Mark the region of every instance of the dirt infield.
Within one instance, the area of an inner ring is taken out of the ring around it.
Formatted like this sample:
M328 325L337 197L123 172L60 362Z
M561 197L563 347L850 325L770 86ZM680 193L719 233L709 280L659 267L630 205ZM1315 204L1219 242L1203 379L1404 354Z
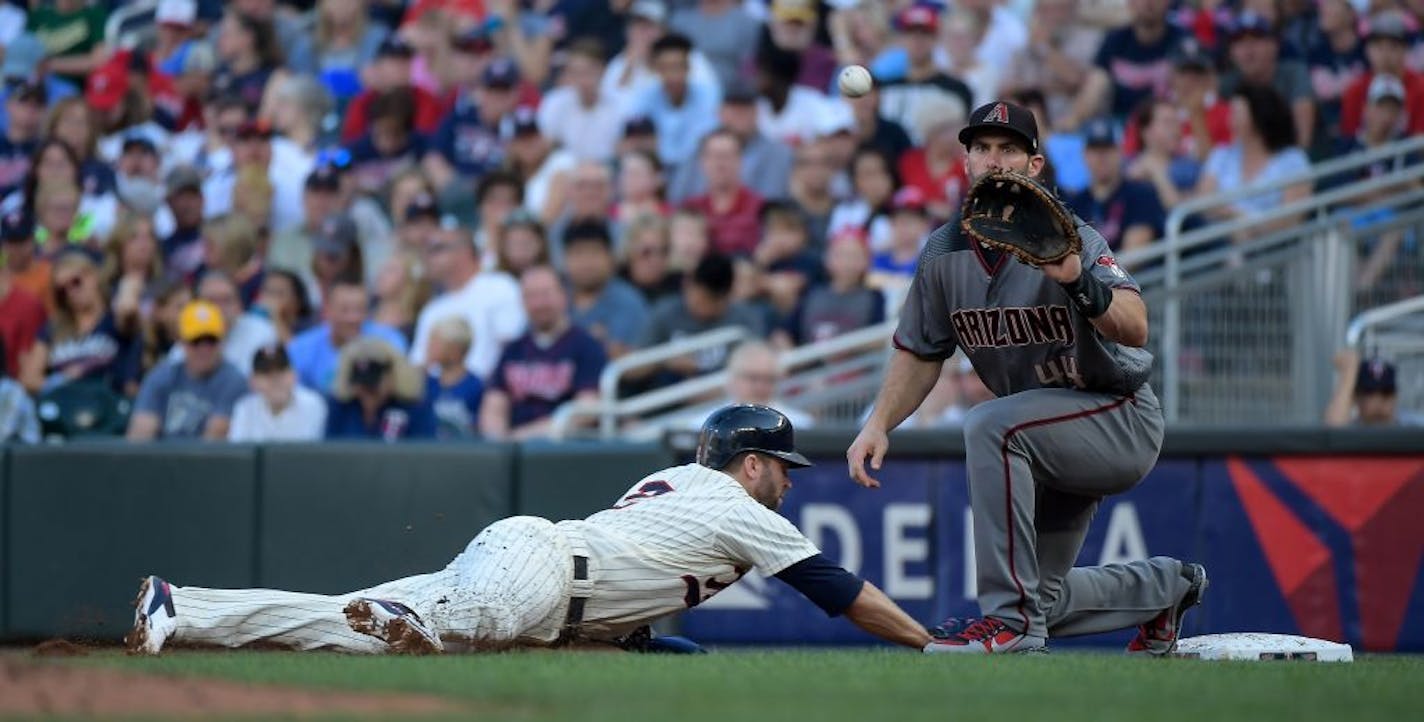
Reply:
M388 717L448 713L465 709L440 698L412 695L385 695L316 691L198 679L162 677L95 668L62 665L50 661L0 658L0 716L49 714L95 716L196 716L200 715L309 716L338 713L382 715Z

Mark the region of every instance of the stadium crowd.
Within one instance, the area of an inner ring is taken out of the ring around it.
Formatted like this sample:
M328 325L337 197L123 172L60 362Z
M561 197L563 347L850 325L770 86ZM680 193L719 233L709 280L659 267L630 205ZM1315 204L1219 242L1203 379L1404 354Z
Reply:
M544 434L559 403L595 394L602 366L632 350L734 323L767 340L740 355L732 383L774 394L777 351L875 324L895 314L927 233L956 214L967 184L958 132L971 108L1009 98L1035 111L1057 188L1118 250L1148 246L1161 237L1167 212L1185 199L1296 176L1321 159L1424 131L1424 2L1383 0L960 0L953 2L850 0L159 0L146 15L121 2L0 2L4 87L0 115L0 441L93 433L126 434L130 439L527 438ZM971 370L951 363L919 424L951 423L983 392ZM633 383L644 390L725 366L727 353L703 353L647 369ZM1243 197L1208 220L1229 220L1311 194L1309 184ZM839 98L835 74L852 62L871 68L877 87L863 98ZM1382 243L1365 268L1385 268L1399 244Z

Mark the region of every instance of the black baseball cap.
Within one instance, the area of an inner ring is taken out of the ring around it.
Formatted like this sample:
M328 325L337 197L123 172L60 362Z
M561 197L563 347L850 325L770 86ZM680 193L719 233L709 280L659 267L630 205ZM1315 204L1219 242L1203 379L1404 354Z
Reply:
M43 81L34 80L26 78L11 78L6 81L7 89L7 97L19 101L37 103L43 105L48 103L48 91Z
M482 77L483 85L490 88L512 89L518 85L521 78L518 66L510 59L501 57L491 61L484 70Z
M1358 369L1355 387L1356 394L1377 393L1392 394L1397 391L1395 366L1379 359L1362 360Z
M414 48L393 32L388 38L379 45L376 54L376 58L381 58L392 57L396 58L409 59L414 56Z
M335 166L330 164L323 164L316 167L308 176L305 182L305 189L310 190L329 191L333 192L341 189L342 172Z
M252 374L263 374L283 371L291 369L290 359L283 345L275 342L260 347L254 354L252 365Z
M563 240L563 245L566 251L573 246L582 243L597 243L608 249L612 248L613 242L608 226L604 223L597 221L587 221L571 224L564 233Z
M723 104L746 105L755 103L759 95L755 87L745 80L739 79L733 79L728 85L723 94Z
M27 242L33 239L35 227L34 220L30 213L21 208L13 210L0 217L0 241L7 242Z
M132 150L140 150L156 156L158 153L157 148L153 141L147 136L140 134L134 134L128 136L123 140L121 148L121 153L125 154Z
M654 135L656 132L656 126L652 118L646 115L637 115L627 120L624 127L624 133L625 137L631 136L648 135Z
M417 218L428 218L438 222L441 215L439 205L432 195L422 192L413 197L405 209L405 218L407 222Z
M1103 117L1091 120L1084 127L1083 131L1085 146L1090 147L1118 147L1120 140L1116 127L1110 118Z
M996 101L980 106L971 113L968 124L959 132L958 138L962 144L968 147L979 132L984 130L1005 131L1018 135L1026 141L1030 152L1038 153L1039 149L1037 124L1033 113L1025 107L1011 102Z
M512 128L514 136L538 135L540 131L536 111L528 106L520 106L512 113Z

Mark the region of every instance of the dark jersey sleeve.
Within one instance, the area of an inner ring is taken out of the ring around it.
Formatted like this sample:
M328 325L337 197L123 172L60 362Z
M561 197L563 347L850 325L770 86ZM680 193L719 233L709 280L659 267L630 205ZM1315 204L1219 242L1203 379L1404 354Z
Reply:
M932 233L917 265L915 276L907 293L893 341L896 347L925 359L942 361L953 354L957 346L957 339L952 324L948 306L947 287L951 280L945 277L953 273L952 257L949 252L952 226L957 226L957 221L943 226Z
M788 567L774 576L791 586L814 603L831 617L839 616L847 611L861 592L864 582L860 578L832 562L822 554L817 554Z

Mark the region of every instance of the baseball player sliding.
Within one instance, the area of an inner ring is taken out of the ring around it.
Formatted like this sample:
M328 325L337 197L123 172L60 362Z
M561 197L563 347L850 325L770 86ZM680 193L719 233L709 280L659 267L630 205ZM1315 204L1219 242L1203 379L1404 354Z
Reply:
M793 426L782 413L761 405L734 405L715 412L702 427L696 463L662 470L638 482L610 508L582 520L557 522L526 516L507 518L485 528L445 569L338 596L259 589L213 589L176 586L152 575L141 584L133 628L126 639L131 652L157 654L169 640L234 647L262 641L303 649L323 648L366 653L435 653L449 643L490 649L513 644L547 645L561 640L616 640L659 618L698 605L735 582L754 567L793 586L830 615L844 615L857 626L887 641L923 649L931 644L931 635L878 589L832 563L777 510L791 485L787 470L810 465L795 449Z
M1200 602L1207 583L1204 567L1163 557L1127 564L1072 568L1100 498L1132 489L1153 466L1161 448L1164 421L1157 398L1147 383L1151 366L1146 308L1133 279L1117 265L1103 237L1036 184L1046 159L1039 152L1037 124L1030 110L999 101L976 109L958 139L967 147L967 172L974 187L966 203L965 224L976 236L971 241L959 224L944 225L929 237L895 332L893 356L871 416L847 452L850 475L861 486L879 487L864 465L878 470L889 448L888 433L912 413L935 383L943 362L961 347L986 385L999 397L972 408L964 422L980 619L949 620L937 630L931 650L976 654L1043 650L1048 637L1087 634L1139 626L1128 652L1164 655L1174 650L1185 610ZM1065 219L1069 233L1043 233L1043 229ZM1034 261L1034 254L1050 252L1060 260ZM1073 236L1071 247L1064 251L1062 235Z

